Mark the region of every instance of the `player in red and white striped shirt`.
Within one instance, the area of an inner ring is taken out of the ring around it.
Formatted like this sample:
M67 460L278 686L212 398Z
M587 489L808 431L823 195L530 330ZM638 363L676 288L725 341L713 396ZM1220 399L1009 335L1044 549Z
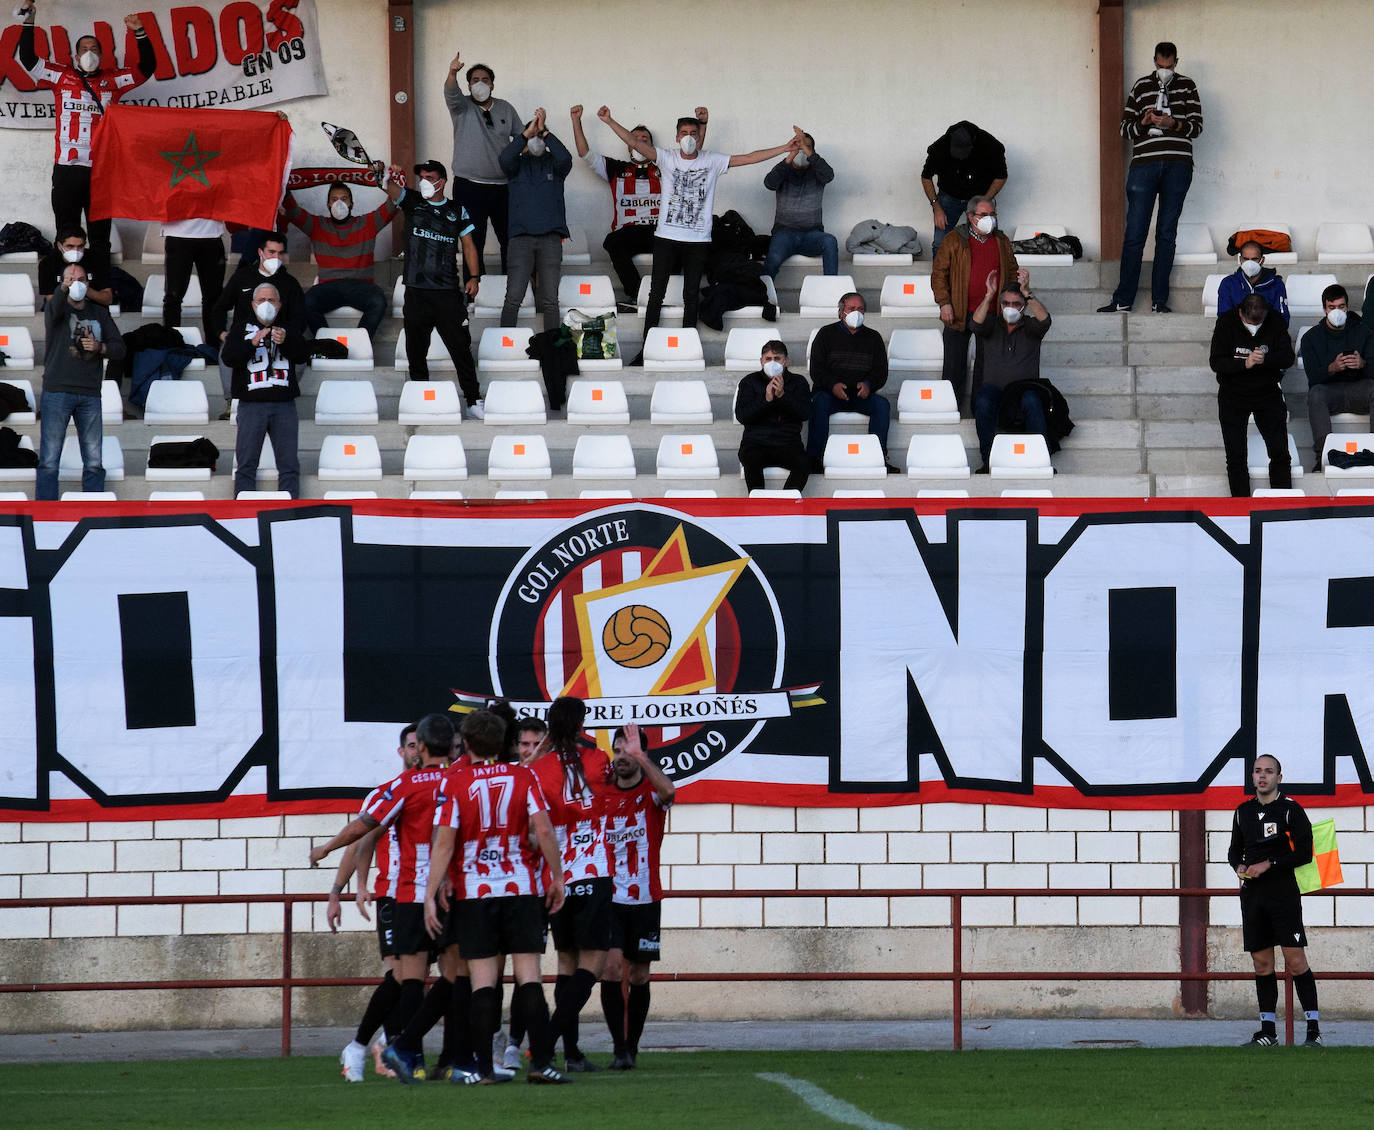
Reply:
M666 811L675 798L675 786L643 748L639 727L631 723L613 735L612 777L604 792L606 837L614 862L614 895L612 907L612 939L602 977L601 992L603 1011L613 1040L614 1056L611 1069L633 1070L650 1002L650 963L659 960L662 891L659 878L659 852L665 826ZM627 969L629 985L627 1001L621 982Z
M542 792L529 769L499 760L506 749L506 722L488 710L470 714L461 727L468 761L455 767L446 779L435 818L431 868L425 896L425 920L433 932L439 927L445 877L458 899L454 912L459 947L468 964L473 986L468 1024L479 1065L463 1077L464 1083L494 1083L491 1039L500 1022L499 980L506 953L510 955L517 985L511 1007L522 1012L531 1043L531 1066L526 1079L532 1083L567 1083L552 1065L553 1042L540 979L540 956L544 947L544 910L555 914L563 904L564 890L557 845ZM551 869L546 895L542 869ZM543 864L530 845L537 842Z

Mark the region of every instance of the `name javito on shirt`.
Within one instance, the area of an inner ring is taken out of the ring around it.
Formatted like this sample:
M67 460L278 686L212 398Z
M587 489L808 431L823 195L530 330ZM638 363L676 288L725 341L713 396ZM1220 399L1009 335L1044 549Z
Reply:
M460 900L543 894L543 858L529 846L529 817L548 808L533 772L522 766L499 763L461 764L449 770L439 795L433 826L454 828L460 845L449 866L448 876Z

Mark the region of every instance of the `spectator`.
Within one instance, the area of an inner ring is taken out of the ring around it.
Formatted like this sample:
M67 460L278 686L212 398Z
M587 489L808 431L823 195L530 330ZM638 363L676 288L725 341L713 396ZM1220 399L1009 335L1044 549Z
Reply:
M118 360L124 356L124 343L106 306L89 301L85 269L79 262L66 265L60 282L44 309L46 334L39 459L36 482L36 500L58 499L58 472L68 421L74 419L83 463L82 491L89 493L104 491L105 475L102 460L103 435L101 389L104 358Z
M1374 334L1367 320L1348 310L1348 293L1342 285L1334 284L1322 292L1324 319L1306 331L1301 340L1301 356L1309 387L1307 399L1315 457L1314 473L1321 473L1323 448L1331 429L1331 414L1338 413L1368 414L1374 401L1374 379L1369 375L1374 356Z
M888 365L885 345L879 332L863 325L867 305L861 294L849 292L839 302L839 320L819 328L810 350L810 373L813 385L811 421L807 446L812 471L818 473L824 470L823 457L828 436L830 415L839 411L857 412L869 417L868 432L878 437L886 461L891 406L884 396L877 395L887 381ZM888 474L898 474L897 467L885 462Z
M1137 81L1130 91L1121 119L1120 132L1132 142L1132 158L1126 181L1127 208L1119 281L1111 300L1097 312L1130 312L1136 297L1145 242L1156 202L1158 207L1151 289L1153 313L1169 313L1169 286L1174 257L1178 221L1193 174L1193 140L1204 130L1200 96L1193 80L1176 72L1177 49L1172 42L1160 42L1155 49L1155 70Z
M253 288L251 315L235 317L221 351L222 360L233 369L232 393L239 401L236 442L235 496L246 490L256 490L257 469L265 437L270 437L279 477L279 488L294 498L300 497L297 402L300 392L295 366L306 361L310 349L302 310L286 318L280 291L272 282L262 282Z
M51 196L56 228L60 230L78 227L85 212L92 248L109 254L111 219L92 220L89 215L91 180L91 147L93 128L108 107L152 76L156 67L156 55L138 14L125 15L123 24L135 34L139 57L134 67L125 69L103 68L101 41L94 35L79 36L73 50L73 65L55 64L37 55L35 45L36 0L27 0L26 10L20 9L22 22L18 39L18 61L39 87L53 90L55 102L56 136Z
M943 328L944 365L942 377L951 382L957 403L961 403L968 388L967 352L971 331L967 324L967 316L982 300L986 290L985 282L990 272L997 271L999 287L1017 277L1018 265L1010 240L997 228L996 203L986 196L976 195L968 201L967 210L968 224L956 226L942 243L932 265L931 283ZM984 351L982 338L976 338L970 406L982 380Z
M58 229L54 250L38 262L37 277L39 292L45 302L60 285L66 267L71 264L80 263L84 269L87 288L86 300L108 306L114 301L109 254L88 248L86 234L79 225Z
M451 62L443 91L453 125L453 199L470 217L478 267L468 267L467 279L481 274L486 235L489 222L499 244L502 272L506 272L508 231L508 184L499 162L500 154L525 127L514 107L504 100L493 98L494 71L483 63L472 66L465 72L470 94L464 95L458 86L457 75L462 64L460 51Z
M657 325L670 276L680 272L684 279L684 327L696 327L701 278L711 247L714 194L719 177L732 167L757 163L800 148L801 129L794 127L794 137L782 146L735 155L699 151L702 123L696 118L678 118L675 150L656 149L637 139L613 118L608 107L603 105L597 114L624 143L657 163L669 185L661 202L654 245L651 288L643 328L645 335ZM630 364L642 364L642 352Z
M1004 146L996 137L965 119L949 127L944 134L929 146L921 175L922 187L933 212L932 256L937 252L945 236L968 210L972 198L979 195L993 200L1007 182L1008 174Z
M768 172L763 186L777 194L775 217L765 265L765 273L775 279L783 262L793 255L821 255L824 275L836 275L838 271L838 244L834 235L825 232L822 223L822 200L825 188L834 178L833 168L815 152L814 141L810 134L801 133L799 146Z
M210 219L187 219L163 224L165 259L165 287L163 309L163 325L171 329L181 325L183 299L188 288L193 266L201 284L202 296L202 321L207 333L207 342L215 339L210 335L211 311L223 292L226 263L224 239L226 228L222 221Z
M1246 427L1252 414L1269 456L1271 487L1282 489L1291 487L1291 467L1287 436L1287 409L1280 386L1283 372L1294 363L1294 351L1285 324L1260 294L1246 295L1238 308L1217 318L1211 342L1210 365L1218 380L1218 410L1230 490L1233 498L1250 496Z
M475 298L481 271L480 254L473 240L474 226L463 206L444 197L447 174L441 162L429 161L413 167L420 186L418 191L403 187L404 173L398 166L391 166L387 193L404 214L406 227L403 316L410 380L429 380L427 354L432 335L437 330L455 365L457 379L467 403L467 418L482 420L484 412L472 354L465 298ZM457 258L460 246L469 276L465 286L460 286Z
M1019 393L1019 416L1024 425L1024 433L1044 435L1048 445L1050 437L1042 391L1026 383L1039 382L1041 342L1052 324L1048 311L1029 289L1029 272L1021 269L1017 281L1000 286L995 270L986 276L984 298L969 318L971 331L985 342L983 380L974 398L973 408L982 462L976 473L988 473L992 441L1001 429L998 422L1004 415L1004 392ZM1000 293L1000 310L992 310Z
M558 293L562 259L562 242L568 235L563 185L572 168L572 156L561 141L545 128L546 111L539 107L532 120L501 153L500 164L509 181L510 203L507 284L500 325L514 326L527 289L533 277L536 303L541 311L544 331L556 331L560 323Z
M788 472L784 489L803 491L809 476L810 459L801 438L802 425L812 413L811 395L806 379L788 369L788 350L781 340L769 340L761 350L761 369L743 377L738 386L735 404L735 417L744 428L739 447L739 456L748 490L765 488L764 467L784 467Z
M1290 325L1290 317L1284 280L1274 269L1264 267L1264 250L1258 242L1248 241L1240 247L1240 265L1235 272L1223 278L1219 286L1217 310L1219 316L1237 307L1246 294L1257 293L1263 296L1271 308L1280 314L1286 326Z
M318 281L304 293L305 320L312 335L326 324L326 314L341 307L355 307L362 312L360 325L374 342L387 308L387 296L374 280L375 245L378 235L400 212L391 199L385 199L377 208L361 216L353 214L354 201L350 185L338 182L329 187L326 200L327 216L306 212L288 190L282 206L287 221L300 229L309 238L318 269ZM385 174L385 167L378 161L373 168L379 187Z

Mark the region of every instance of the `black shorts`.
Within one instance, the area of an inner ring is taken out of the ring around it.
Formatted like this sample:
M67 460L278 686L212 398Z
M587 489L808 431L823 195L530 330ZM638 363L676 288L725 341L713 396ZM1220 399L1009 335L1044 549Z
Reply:
M612 903L612 936L609 949L621 949L626 961L640 963L654 962L660 959L661 902L639 904Z
M438 955L452 945L459 944L458 927L457 901L451 895L448 910L436 905L437 913L441 923L441 929L439 935L431 940L431 953L433 958L437 959Z
M468 899L457 903L455 908L456 932L461 957L465 960L488 958L503 954L543 953L545 949L546 925L543 897L531 895Z
M389 956L403 956L422 953L432 954L433 940L428 934L424 920L424 903L394 902L391 913L391 948Z
M397 956L394 933L395 925L395 899L389 896L376 897L374 906L375 924L380 954L383 959Z
M1262 887L1255 889L1248 882L1240 892L1244 949L1252 953L1274 947L1305 948L1307 943L1302 916L1301 897L1296 891L1267 891Z
M613 879L608 877L575 881L567 885L565 903L558 913L552 916L550 925L556 951L561 952L608 950L611 942L611 909L613 894Z

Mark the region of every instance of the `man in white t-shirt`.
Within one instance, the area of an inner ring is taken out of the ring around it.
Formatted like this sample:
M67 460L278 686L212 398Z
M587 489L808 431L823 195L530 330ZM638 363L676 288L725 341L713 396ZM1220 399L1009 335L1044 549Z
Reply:
M601 106L597 115L629 148L656 162L662 177L662 194L654 243L650 295L644 323L644 333L657 326L669 278L680 271L684 278L684 327L696 326L701 277L710 247L715 187L720 176L730 168L767 161L800 148L801 129L794 126L794 137L781 146L735 155L699 151L702 123L692 116L677 119L677 149L651 147L613 119L608 106Z

